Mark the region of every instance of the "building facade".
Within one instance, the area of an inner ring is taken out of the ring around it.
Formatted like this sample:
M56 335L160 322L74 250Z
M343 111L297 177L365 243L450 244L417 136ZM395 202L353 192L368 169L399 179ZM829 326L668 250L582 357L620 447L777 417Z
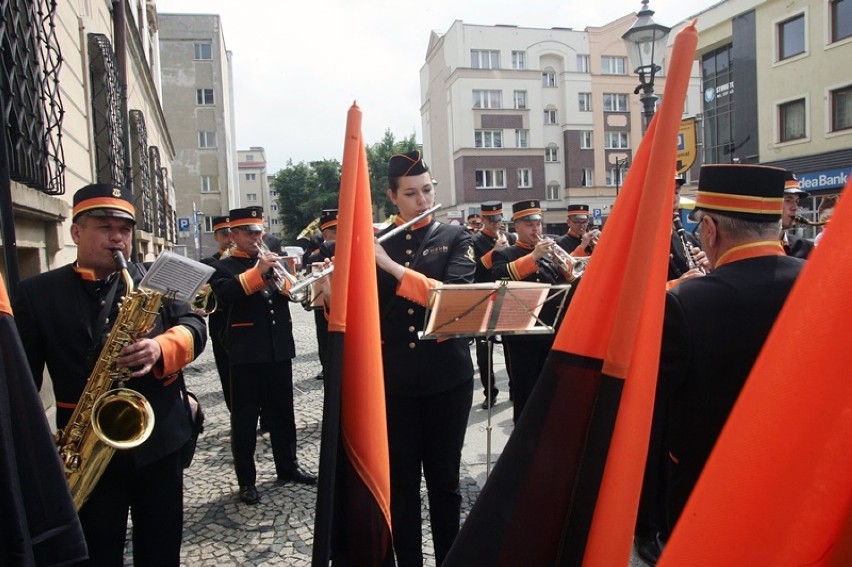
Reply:
M227 50L221 20L218 15L192 14L158 14L163 107L176 148L173 171L177 199L176 206L180 224L179 243L185 245L188 257L198 259L212 254L217 249L212 234L212 217L225 214L240 204L233 91L232 54Z
M174 148L160 103L156 5L152 0L117 0L113 2L49 2L45 0L11 0L2 4L0 42L7 57L0 62L3 136L2 154L10 160L0 170L3 236L2 272L12 289L20 279L69 263L77 257L70 231L73 192L87 184L100 181L130 187L136 199L137 225L133 243L136 259L149 260L176 244L175 198L171 170Z
M812 219L822 197L840 193L852 172L852 74L847 71L846 63L852 58L852 0L726 0L698 14L699 43L697 56L702 72L703 114L703 156L706 163L759 163L783 167L796 173L803 188L814 196L807 201L805 214Z
M264 147L252 147L247 150L238 150L239 186L239 199L243 206L259 206L263 208L264 214L264 226L267 233L281 237L283 230L279 217L279 206L277 198L277 193L270 185L270 177L267 172L267 164Z
M564 28L539 29L510 26L478 26L455 21L446 33L431 35L421 76L421 87L424 152L438 184L438 199L456 216L478 211L479 202L494 199L509 203L526 198L541 199L547 232L563 232L567 204L588 203L601 223L607 217L643 134L643 115L639 98L632 93L639 80L630 68L622 36L636 19L632 13L601 27L590 27L580 31ZM684 111L684 117L694 116L699 112L697 68ZM665 72L655 82L655 90L664 95Z

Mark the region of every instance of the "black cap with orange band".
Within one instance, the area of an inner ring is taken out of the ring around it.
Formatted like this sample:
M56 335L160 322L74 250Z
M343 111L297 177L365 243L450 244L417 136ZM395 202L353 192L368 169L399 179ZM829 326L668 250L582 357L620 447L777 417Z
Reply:
M702 166L695 201L695 211L703 210L752 221L776 221L781 219L785 182L785 170L769 166L738 164L712 164Z
M84 186L75 193L73 199L73 215L72 219L75 223L81 216L94 216L123 218L136 223L135 210L131 193L127 190L112 184L100 183Z

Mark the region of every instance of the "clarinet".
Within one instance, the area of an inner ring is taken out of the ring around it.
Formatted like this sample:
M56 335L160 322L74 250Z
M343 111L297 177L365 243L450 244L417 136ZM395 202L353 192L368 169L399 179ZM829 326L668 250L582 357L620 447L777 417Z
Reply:
M675 213L673 216L673 225L683 248L687 262L688 270L698 268L703 275L705 272L703 268L699 266L691 250L692 249L686 237L686 232L681 221L679 214Z

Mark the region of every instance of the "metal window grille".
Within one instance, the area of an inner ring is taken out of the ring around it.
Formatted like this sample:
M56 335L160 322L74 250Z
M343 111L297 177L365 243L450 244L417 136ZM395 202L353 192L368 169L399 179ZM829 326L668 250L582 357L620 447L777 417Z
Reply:
M148 154L147 133L144 115L140 110L131 110L129 114L130 118L130 131L131 135L130 144L132 171L133 178L132 183L134 199L137 210L141 209L141 229L151 233L153 221L153 204L151 188L151 179Z
M159 201L162 199L164 182L162 178L160 153L157 147L151 146L148 151L149 155L149 165L151 173L152 203L152 233L156 236L163 236L158 229L161 223L160 217L163 206Z
M104 34L88 34L88 42L90 65L93 127L94 133L97 181L103 183L112 183L122 187L126 185L125 172L125 152L123 142L125 123L121 115L120 86L115 57L110 41Z

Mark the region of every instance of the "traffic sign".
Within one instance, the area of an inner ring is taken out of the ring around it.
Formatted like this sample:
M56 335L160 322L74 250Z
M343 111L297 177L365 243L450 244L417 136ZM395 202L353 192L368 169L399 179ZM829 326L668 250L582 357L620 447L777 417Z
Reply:
M178 230L181 232L188 232L190 229L190 217L178 217L177 222L178 220Z
M596 220L601 220L602 216L602 210L599 208L594 208L593 211L593 218Z

